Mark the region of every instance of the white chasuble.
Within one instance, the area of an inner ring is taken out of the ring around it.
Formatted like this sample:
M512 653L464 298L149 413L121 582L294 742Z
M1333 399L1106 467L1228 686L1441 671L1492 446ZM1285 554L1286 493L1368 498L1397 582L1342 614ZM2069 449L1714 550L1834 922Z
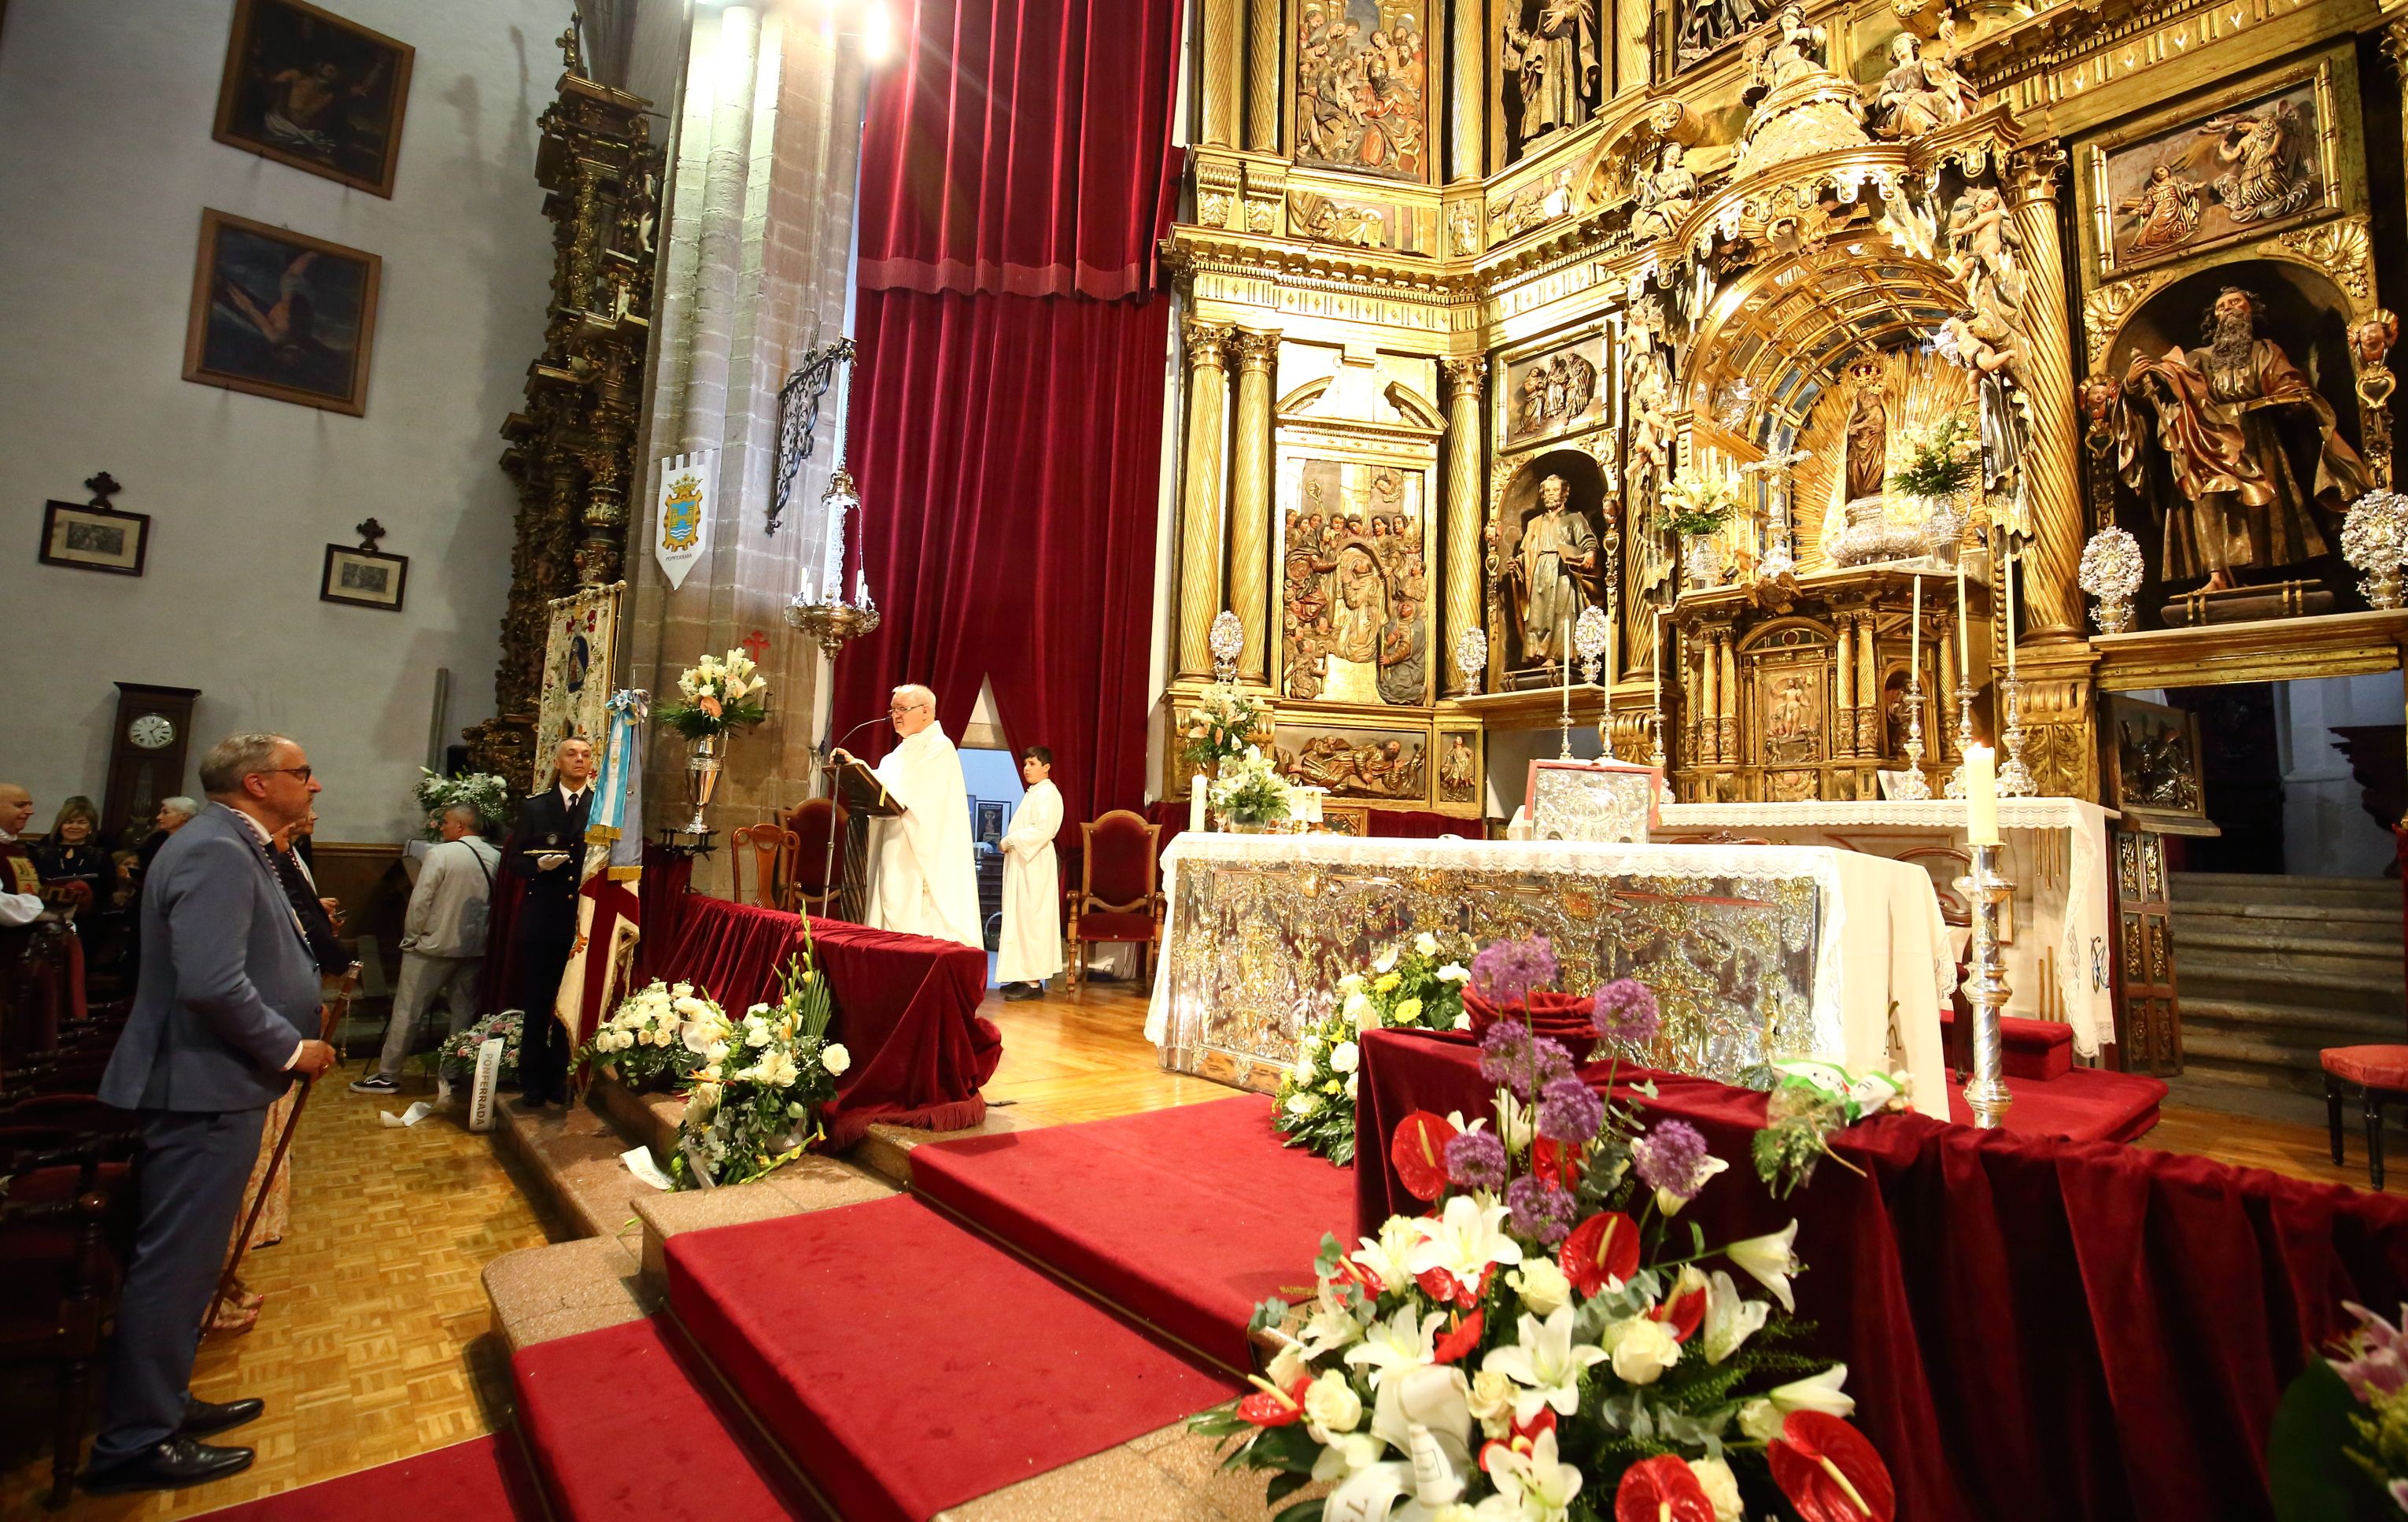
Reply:
M868 839L870 876L865 919L873 927L953 940L982 949L971 829L966 783L956 748L934 722L916 734L903 739L873 768L890 795L907 810L900 817L871 821Z
M1054 840L1065 814L1060 794L1050 779L1030 786L1001 840L1004 861L1002 936L996 975L1000 983L1039 982L1060 973L1064 967L1060 891Z

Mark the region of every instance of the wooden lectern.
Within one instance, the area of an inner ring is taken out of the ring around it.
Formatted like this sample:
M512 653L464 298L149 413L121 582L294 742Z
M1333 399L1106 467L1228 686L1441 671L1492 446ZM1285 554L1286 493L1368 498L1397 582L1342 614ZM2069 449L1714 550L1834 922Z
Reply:
M896 817L906 811L867 765L839 748L824 765L829 795L841 810L844 867L831 917L853 923L863 923L868 880L867 836L870 820ZM830 831L828 850L832 856L836 849L837 832Z

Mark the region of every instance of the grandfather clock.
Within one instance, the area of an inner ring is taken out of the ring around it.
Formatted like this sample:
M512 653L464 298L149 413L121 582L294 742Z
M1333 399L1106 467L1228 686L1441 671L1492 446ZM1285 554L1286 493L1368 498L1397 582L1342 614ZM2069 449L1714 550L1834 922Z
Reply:
M102 829L109 840L124 844L128 824L136 824L144 835L161 799L179 794L185 780L190 721L200 690L122 682L108 769Z

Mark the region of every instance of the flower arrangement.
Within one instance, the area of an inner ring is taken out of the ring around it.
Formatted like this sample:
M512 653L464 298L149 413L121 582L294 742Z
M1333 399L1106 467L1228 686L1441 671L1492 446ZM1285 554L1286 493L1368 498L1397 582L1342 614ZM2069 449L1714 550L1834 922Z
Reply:
M1237 759L1268 739L1271 718L1266 705L1228 683L1214 682L1199 692L1196 708L1187 715L1182 729L1181 759L1190 769L1215 772L1222 763Z
M1906 1107L1910 1091L1910 1076L1902 1072L1856 1074L1832 1064L1808 1060L1771 1063L1774 1081L1767 1106L1768 1125L1753 1138L1752 1156L1760 1179L1782 1198L1809 1181L1820 1158L1828 1157L1853 1171L1862 1172L1829 1150L1828 1134L1883 1110Z
M714 1041L724 1040L730 1027L724 1010L688 983L669 984L656 979L643 989L628 996L576 1054L576 1062L609 1073L629 1089L678 1086L704 1064L704 1054Z
M1276 1094L1273 1125L1290 1146L1302 1146L1343 1168L1354 1157L1359 1035L1366 1030L1383 1027L1435 1029L1469 1028L1461 991L1472 975L1463 964L1473 949L1469 938L1455 932L1443 937L1424 931L1404 946L1388 946L1373 960L1368 972L1351 972L1338 980L1335 1007L1302 1033L1297 1063L1282 1079Z
M498 1036L505 1043L497 1075L497 1084L506 1085L516 1082L519 1056L523 1039L523 1012L513 1009L484 1016L444 1041L437 1051L438 1076L454 1089L464 1088L473 1081L475 1066L484 1042Z
M1731 478L1723 474L1708 474L1693 465L1681 470L1670 483L1661 499L1664 526L1684 538L1716 533L1739 508L1738 493Z
M690 1021L681 1040L700 1042L702 1064L694 1070L671 1176L681 1186L696 1185L699 1175L717 1185L756 1179L795 1159L820 1133L816 1111L835 1094L835 1080L851 1067L848 1049L824 1038L832 1012L825 978L812 964L809 942L785 969L781 1000L775 1005L756 1004L734 1024Z
M440 776L422 768L422 777L414 790L416 800L426 818L423 838L431 841L440 840L439 826L441 814L456 804L466 803L476 809L483 829L489 833L507 826L511 818L512 796L508 782L497 774L473 773L449 777Z
M678 685L683 701L658 709L656 716L689 739L701 739L764 722L767 713L758 699L767 692L767 680L758 674L756 664L742 649L730 649L724 657L707 654L680 676Z
M1309 1303L1266 1302L1254 1321L1283 1343L1253 1394L1192 1419L1196 1430L1231 1441L1228 1465L1273 1472L1266 1498L1275 1507L1313 1481L1334 1483L1331 1496L1286 1505L1278 1520L1384 1515L1424 1522L1560 1522L1601 1518L1727 1522L1770 1511L1775 1491L1810 1522L1893 1518L1895 1491L1878 1453L1847 1422L1846 1370L1803 1355L1792 1288L1796 1228L1709 1249L1698 1226L1674 1238L1675 1216L1726 1169L1695 1128L1670 1118L1651 1126L1574 1077L1569 1051L1506 1019L1483 1039L1482 1073L1498 1085L1492 1119L1410 1113L1393 1135L1390 1158L1426 1214L1393 1217L1352 1252L1326 1237ZM1613 1019L1634 1019L1641 1001L1622 995ZM1770 1297L1746 1297L1742 1278Z
M1251 744L1232 761L1226 764L1210 785L1209 799L1211 808L1233 822L1254 826L1287 818L1292 809L1289 784L1278 773L1270 758Z
M1956 497L1979 483L1982 473L1982 445L1976 428L1962 412L1950 412L1926 426L1904 430L1902 441L1907 452L1906 464L1887 476L1885 483L1889 491L1901 495L1935 500Z
M2357 1441L2344 1440L2343 1453L2399 1511L2408 1512L2408 1340L2399 1326L2360 1304L2344 1301L2344 1309L2358 1320L2358 1327L2338 1342L2325 1366L2339 1379L2358 1409L2349 1411L2346 1421ZM2283 1463L2286 1434L2278 1414L2272 1458L2278 1480L2283 1471L2301 1466Z

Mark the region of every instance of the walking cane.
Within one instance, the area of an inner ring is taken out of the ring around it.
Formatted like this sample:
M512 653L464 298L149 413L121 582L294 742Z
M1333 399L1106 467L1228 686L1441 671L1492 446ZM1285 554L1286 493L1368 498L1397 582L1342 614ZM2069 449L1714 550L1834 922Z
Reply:
M275 1147L260 1189L244 1218L243 1225L203 1323L204 1332L213 1324L220 1306L232 1295L239 1266L288 1150L299 1120L314 1084L314 1078L305 1074L299 1078L299 1094Z

